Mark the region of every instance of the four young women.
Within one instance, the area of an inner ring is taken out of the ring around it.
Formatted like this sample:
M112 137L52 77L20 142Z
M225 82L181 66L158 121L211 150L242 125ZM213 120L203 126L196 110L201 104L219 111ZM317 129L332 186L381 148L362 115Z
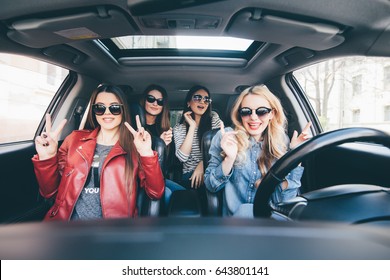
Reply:
M66 138L58 151L58 137L66 122L62 122L56 130L52 131L50 115L46 117L46 131L35 139L37 154L32 158L41 193L46 198L55 197L55 203L46 215L45 220L67 220L118 217L132 217L136 215L137 180L151 198L160 199L164 191L164 179L157 158L157 154L151 148L151 135L160 137L169 148L172 141L172 131L169 121L169 110L166 90L159 86L152 85L145 90L142 101L146 115L146 128L142 127L137 116L137 131L130 126L130 117L123 92L116 86L101 85L92 94L86 130L74 131ZM307 139L310 124L308 124L300 135L295 132L290 142L285 132L286 120L280 101L264 86L256 86L246 89L237 99L232 111L233 128L225 128L218 115L211 110L211 99L209 90L202 86L193 86L187 94L181 122L172 129L176 149L174 153L183 164L183 173L181 184L187 188L198 188L204 183L209 191L214 192L221 190L225 192L223 206L224 215L249 216L253 215L253 202L256 190L268 169L285 153ZM298 166L290 172L272 195L270 203L276 203L287 200L297 195L304 167ZM211 158L205 175L200 142L205 132L218 127L222 128L212 140L210 151ZM167 190L174 191L183 188L172 181L167 180Z

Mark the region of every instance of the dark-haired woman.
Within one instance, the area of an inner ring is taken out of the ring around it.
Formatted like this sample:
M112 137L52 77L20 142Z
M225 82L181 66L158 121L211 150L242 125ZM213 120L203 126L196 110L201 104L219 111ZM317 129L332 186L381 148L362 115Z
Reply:
M168 99L168 95L165 89L158 85L152 84L145 89L141 100L141 104L145 110L146 120L146 124L145 128L152 136L159 137L164 141L167 147L167 165L170 160L171 151L172 133L172 128L170 127L169 110ZM181 190L185 190L185 188L178 184L168 179L165 179L166 188L165 191L165 205L168 205L170 200L171 195L174 191Z
M41 194L46 198L55 198L54 204L46 215L44 220L66 220L134 217L137 213L136 201L137 193L137 180L151 198L158 199L162 196L164 189L164 182L163 177L156 153L151 150L151 136L141 125L137 116L137 132L129 125L130 117L124 94L119 87L108 85L101 85L93 93L90 100L91 105L88 114L85 130L76 130L69 135L58 150L58 138L67 120L62 121L56 130L52 129L50 116L46 115L46 131L35 139L37 154L32 159Z
M165 143L168 147L172 141L172 129L170 126L169 111L168 100L168 96L166 90L162 87L158 85L149 85L145 90L142 97L141 104L145 110L146 116L146 124L145 128L152 136L156 136L161 138Z
M197 85L191 88L187 94L183 111L183 115L179 124L174 127L173 133L176 149L175 153L177 157L183 164L183 169L182 184L188 188L198 188L203 184L204 178L204 173L200 141L201 141L203 135L207 130L218 128L221 121L217 113L213 112L211 109L211 99L209 90L205 87Z

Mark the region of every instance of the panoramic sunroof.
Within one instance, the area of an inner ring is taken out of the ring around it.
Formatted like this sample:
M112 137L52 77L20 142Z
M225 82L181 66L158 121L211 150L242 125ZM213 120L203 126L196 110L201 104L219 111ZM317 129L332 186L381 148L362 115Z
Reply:
M199 57L242 58L249 60L263 43L251 40L230 37L192 36L125 36L108 39L100 40L106 48L116 59L128 57L152 57L161 56L184 57L188 56L193 57Z
M186 49L219 50L246 51L253 42L253 40L241 39L240 38L226 37L193 36L127 36L123 37L119 37L111 39L117 46L120 49Z

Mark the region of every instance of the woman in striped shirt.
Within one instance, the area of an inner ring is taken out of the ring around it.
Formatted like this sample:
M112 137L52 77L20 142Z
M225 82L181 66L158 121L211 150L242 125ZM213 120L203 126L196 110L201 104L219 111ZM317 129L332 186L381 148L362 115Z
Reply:
M197 85L191 88L188 92L185 101L182 117L179 124L174 127L173 132L174 140L176 149L175 153L177 158L183 163L183 172L181 184L187 188L191 187L197 189L203 184L204 178L204 172L201 149L201 140L204 133L208 130L218 128L221 121L217 113L212 111L210 94L209 90L205 87Z

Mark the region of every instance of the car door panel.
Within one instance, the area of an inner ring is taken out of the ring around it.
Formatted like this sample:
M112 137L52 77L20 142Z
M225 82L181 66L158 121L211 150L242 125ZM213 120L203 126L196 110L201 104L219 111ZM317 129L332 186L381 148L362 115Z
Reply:
M35 176L31 159L35 152L34 141L4 145L0 146L0 177L2 180L0 190L0 222L8 222L18 220L23 216L25 220L37 219L40 214L35 212L36 208L40 209L45 204L39 195L37 182ZM34 217L28 217L24 215L29 212Z

